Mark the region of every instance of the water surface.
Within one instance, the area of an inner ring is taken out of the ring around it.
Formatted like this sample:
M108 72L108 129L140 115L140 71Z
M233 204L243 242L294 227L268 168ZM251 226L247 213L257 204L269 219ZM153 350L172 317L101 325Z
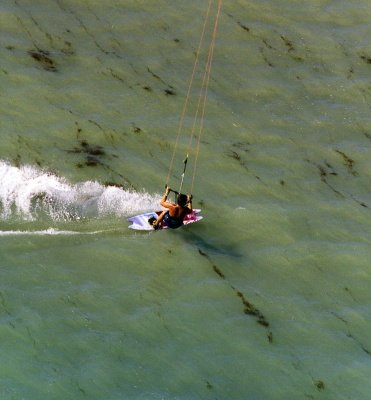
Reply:
M319 399L368 399L371 390L370 293L370 139L370 8L367 1L350 2L317 0L307 4L289 1L223 1L202 138L193 192L196 207L203 208L204 221L175 231L140 233L128 230L126 219L131 215L156 208L163 189L208 2L120 1L48 1L4 0L0 6L1 145L0 150L0 394L2 399ZM180 137L170 184L177 189L189 138ZM190 130L201 76L197 74L190 111L185 117L185 130ZM192 173L185 176L184 190L190 190ZM189 172L194 167L194 150L189 157Z

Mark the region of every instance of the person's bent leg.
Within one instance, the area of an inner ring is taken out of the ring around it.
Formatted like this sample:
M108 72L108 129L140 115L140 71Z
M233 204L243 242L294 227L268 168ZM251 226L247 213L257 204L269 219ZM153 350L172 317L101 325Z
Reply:
M154 228L159 227L159 226L163 220L165 215L167 211L166 210L162 212L158 217L156 221L154 221L152 225Z

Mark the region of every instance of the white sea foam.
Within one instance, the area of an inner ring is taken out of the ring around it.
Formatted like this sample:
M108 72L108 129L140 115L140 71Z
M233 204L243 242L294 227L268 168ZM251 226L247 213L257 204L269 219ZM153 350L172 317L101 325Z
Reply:
M0 230L0 236L60 236L83 235L94 235L102 233L106 233L108 231L102 230L90 232L82 232L66 230L61 230L53 228L49 228L44 230L34 230L36 231L28 230L10 230L4 231Z
M153 209L158 206L158 196L154 196L144 192L127 191L117 187L109 186L105 187L97 182L90 181L74 184L69 183L63 178L41 169L31 166L15 167L4 161L0 161L0 219L5 220L16 217L26 220L35 220L44 214L55 221L77 220L84 218L97 218L109 215L113 215L123 217Z
M49 229L37 231L29 231L25 230L25 231L18 230L0 231L0 236L11 236L34 235L38 236L49 235L71 235L80 234L79 232L71 231L64 231L52 228L49 228Z

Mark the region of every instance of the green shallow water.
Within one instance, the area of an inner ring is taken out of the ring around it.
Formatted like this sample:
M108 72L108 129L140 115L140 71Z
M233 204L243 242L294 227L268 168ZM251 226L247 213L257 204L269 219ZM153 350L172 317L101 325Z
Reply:
M7 399L270 399L369 399L371 363L370 318L370 139L370 6L365 0L355 3L318 0L307 4L285 1L223 2L194 191L195 205L203 210L204 221L175 231L140 233L127 229L127 217L157 207L166 176L207 2L155 1L45 1L5 0L0 4L0 80L2 88L0 134L0 399ZM177 187L188 140L181 138L171 183ZM192 115L185 116L186 128L192 127ZM190 187L190 174L186 176L185 187Z

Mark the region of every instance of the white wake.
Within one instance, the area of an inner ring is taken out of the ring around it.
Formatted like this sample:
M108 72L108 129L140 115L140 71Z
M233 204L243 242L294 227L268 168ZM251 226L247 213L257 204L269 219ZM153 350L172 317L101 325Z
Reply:
M20 219L24 221L42 220L46 218L55 221L69 221L90 218L100 218L111 215L119 217L126 217L158 208L159 197L145 192L132 191L113 186L104 186L97 182L89 181L75 184L71 184L65 179L42 169L32 166L15 167L4 161L0 161L0 220ZM63 234L57 230L55 234ZM47 235L48 232L40 231ZM51 230L48 234L54 234Z

